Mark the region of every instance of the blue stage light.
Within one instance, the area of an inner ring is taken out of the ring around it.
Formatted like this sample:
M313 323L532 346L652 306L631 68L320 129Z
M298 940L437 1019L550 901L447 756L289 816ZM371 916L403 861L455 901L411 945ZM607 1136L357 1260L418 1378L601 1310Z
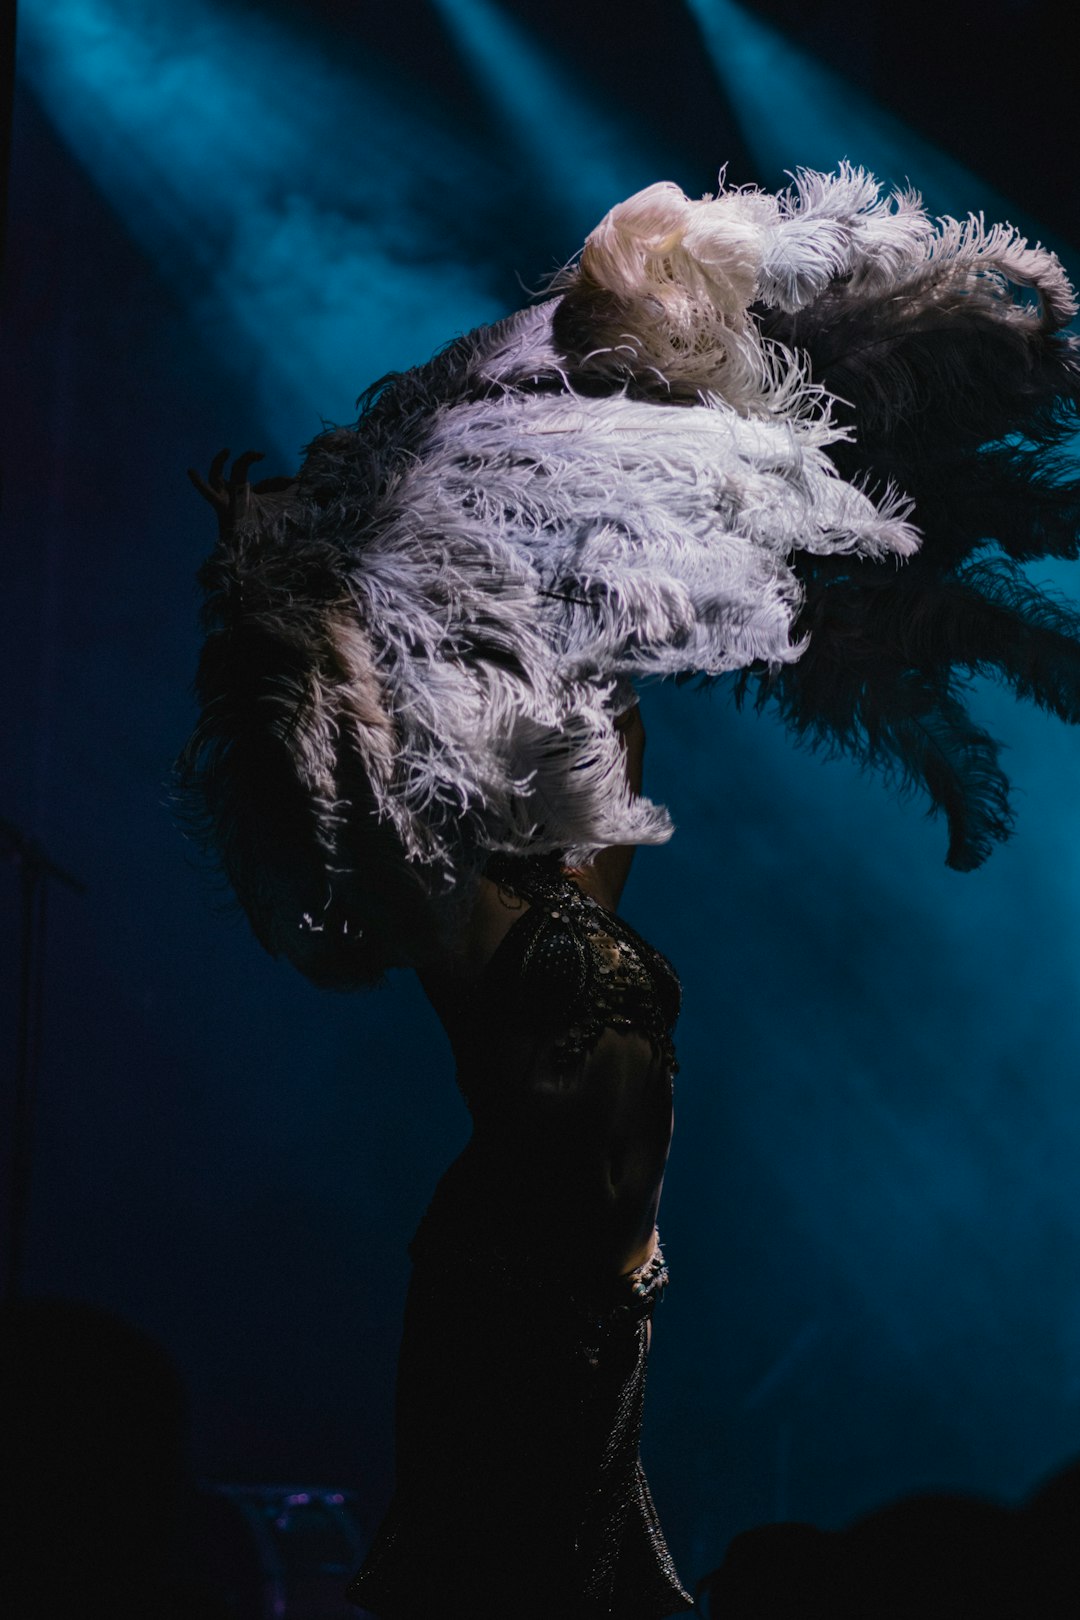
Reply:
M782 185L785 175L799 166L832 171L843 158L869 170L885 183L916 188L931 213L962 217L982 210L989 219L1006 220L1055 249L1075 282L1080 281L1080 257L1071 246L1057 241L993 186L900 120L840 73L791 43L780 33L731 0L686 0L758 169L757 180L768 187ZM1072 593L1077 587L1067 565L1044 563L1038 568L1039 579L1057 581ZM1071 454L1080 454L1080 436Z
M618 201L660 177L657 152L638 135L639 125L600 104L595 89L575 82L573 72L546 52L541 45L489 0L433 0L467 64L521 152L531 183L540 187L544 202L567 224L568 240L576 243Z
M162 274L176 287L202 337L249 388L265 447L293 456L298 442L317 431L322 417L350 419L359 388L387 370L420 362L449 336L503 314L502 300L486 286L487 268L443 230L437 210L475 183L476 155L439 115L428 92L373 71L363 74L333 58L315 33L303 37L258 14L190 0L154 6L135 0L26 0L20 11L19 68L55 127Z
M1018 211L994 187L912 129L840 73L791 43L784 35L732 0L686 0L760 174L756 177L767 187L781 183L785 172L800 166L832 171L842 158L873 171L880 179L896 184L913 183L932 212L966 213L972 209L1028 227Z

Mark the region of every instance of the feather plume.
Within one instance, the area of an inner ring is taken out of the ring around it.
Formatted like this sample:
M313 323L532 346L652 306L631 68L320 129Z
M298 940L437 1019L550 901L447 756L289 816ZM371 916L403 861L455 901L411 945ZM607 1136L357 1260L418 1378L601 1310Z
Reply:
M796 735L813 746L850 753L947 815L950 865L974 867L1012 826L997 744L972 721L963 701L971 671L991 671L1065 720L1080 719L1080 617L1026 581L1019 564L1041 555L1076 556L1080 482L1064 464L1080 406L1080 355L1060 329L1076 305L1058 260L1005 225L928 218L915 192L884 193L868 173L844 163L833 176L800 170L780 197L745 187L695 201L663 182L611 209L541 304L456 340L426 365L372 385L355 424L319 435L287 497L254 501L205 569L208 638L198 681L203 714L183 764L259 937L325 983L371 978L390 961L415 961L438 916L450 918L491 851L564 851L580 862L608 844L664 841L672 829L663 808L628 793L613 718L636 680L735 675L740 697L776 704Z
M759 287L762 336L802 354L814 379L837 399L837 417L853 431L829 449L844 478L866 488L897 486L910 497L923 542L918 558L899 575L867 562L852 570L829 558L798 569L806 594L798 625L811 645L801 664L777 677L744 677L774 697L798 734L849 752L909 783L918 781L951 822L949 863L967 869L1008 832L1007 784L994 747L967 717L963 695L968 672L994 673L1022 696L1076 722L1080 622L1073 610L1034 588L1017 565L1043 556L1076 557L1080 525L1080 484L1063 450L1080 423L1080 352L1060 328L1076 312L1075 298L1056 257L1005 225L988 226L980 216L931 224L910 192L885 197L863 172L845 168L836 177L801 174L785 199ZM923 735L894 717L907 715L913 682L944 746L948 739L978 770L927 776ZM833 258L804 250L805 228L823 217L844 228ZM847 670L858 702L839 701ZM780 251L786 252L784 278L769 280ZM965 780L972 789L965 809L961 801Z

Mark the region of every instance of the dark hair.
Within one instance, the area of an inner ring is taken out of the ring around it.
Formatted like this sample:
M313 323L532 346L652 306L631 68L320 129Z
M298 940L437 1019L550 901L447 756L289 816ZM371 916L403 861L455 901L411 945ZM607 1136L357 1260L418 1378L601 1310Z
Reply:
M393 728L381 700L370 650L352 604L340 604L340 586L316 543L276 547L263 536L257 545L220 547L199 574L206 593L206 638L194 682L201 716L176 765L181 818L223 870L260 943L274 956L283 955L319 986L346 989L377 984L389 967L413 965L432 940L437 923L423 866L408 858L392 825L379 812L370 771L391 767Z

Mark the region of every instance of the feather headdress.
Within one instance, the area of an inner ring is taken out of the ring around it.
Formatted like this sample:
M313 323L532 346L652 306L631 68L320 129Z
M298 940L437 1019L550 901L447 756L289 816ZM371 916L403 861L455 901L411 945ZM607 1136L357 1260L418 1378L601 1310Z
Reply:
M814 742L849 749L924 787L949 816L951 864L972 866L1008 827L1007 790L993 746L962 709L963 673L991 666L1067 719L1080 717L1080 620L1034 593L1015 565L1033 554L1074 555L1079 492L1059 477L1053 456L1077 409L1080 364L1059 329L1075 310L1059 261L1002 227L929 221L913 194L883 195L871 177L845 165L835 176L804 173L781 197L745 188L693 203L671 184L654 185L611 211L543 303L455 341L426 365L373 386L355 426L319 437L287 495L254 500L206 567L208 641L198 679L203 716L184 757L186 777L208 808L230 873L263 941L311 970L348 928L402 935L385 959L410 959L403 907L374 872L393 856L411 894L460 893L490 851L569 851L577 860L608 844L663 841L671 832L664 810L627 792L613 716L636 678L731 675Z

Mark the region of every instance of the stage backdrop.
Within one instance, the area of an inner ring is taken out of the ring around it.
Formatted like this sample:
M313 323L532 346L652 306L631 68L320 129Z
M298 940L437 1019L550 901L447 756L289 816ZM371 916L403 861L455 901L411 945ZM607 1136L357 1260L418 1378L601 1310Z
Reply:
M195 574L214 527L183 476L223 447L264 449L267 471L287 471L324 420L348 422L361 387L529 299L613 201L658 177L707 192L725 162L730 183L782 184L784 169L849 159L921 188L934 210L1008 216L1068 253L1080 230L1070 170L1077 132L1040 5L950 6L963 37L940 39L933 6L859 7L860 33L845 32L848 5L741 7L718 0L588 7L566 0L397 0L394 6L189 0L23 0L4 333L1 812L87 886L50 891L26 1287L103 1304L153 1332L174 1356L191 1394L193 1464L208 1477L353 1485L372 1521L390 1490L392 1377L410 1231L468 1128L445 1042L414 984L402 977L370 996L322 995L263 955L172 821L169 767L194 718L189 688L197 653ZM1077 1089L1080 739L988 688L977 700L1020 785L1018 836L971 877L945 871L945 831L845 765L798 754L770 718L735 712L726 692L645 691L648 788L673 809L674 843L638 858L624 910L679 965L685 985L675 1143L661 1225L675 1281L657 1322L644 1453L673 1545L689 1579L712 1566L735 1531L781 1516L831 1525L916 1487L948 1486L1017 1498L1080 1448L1080 1100ZM2 1040L14 1050L18 961L18 873L2 867Z

